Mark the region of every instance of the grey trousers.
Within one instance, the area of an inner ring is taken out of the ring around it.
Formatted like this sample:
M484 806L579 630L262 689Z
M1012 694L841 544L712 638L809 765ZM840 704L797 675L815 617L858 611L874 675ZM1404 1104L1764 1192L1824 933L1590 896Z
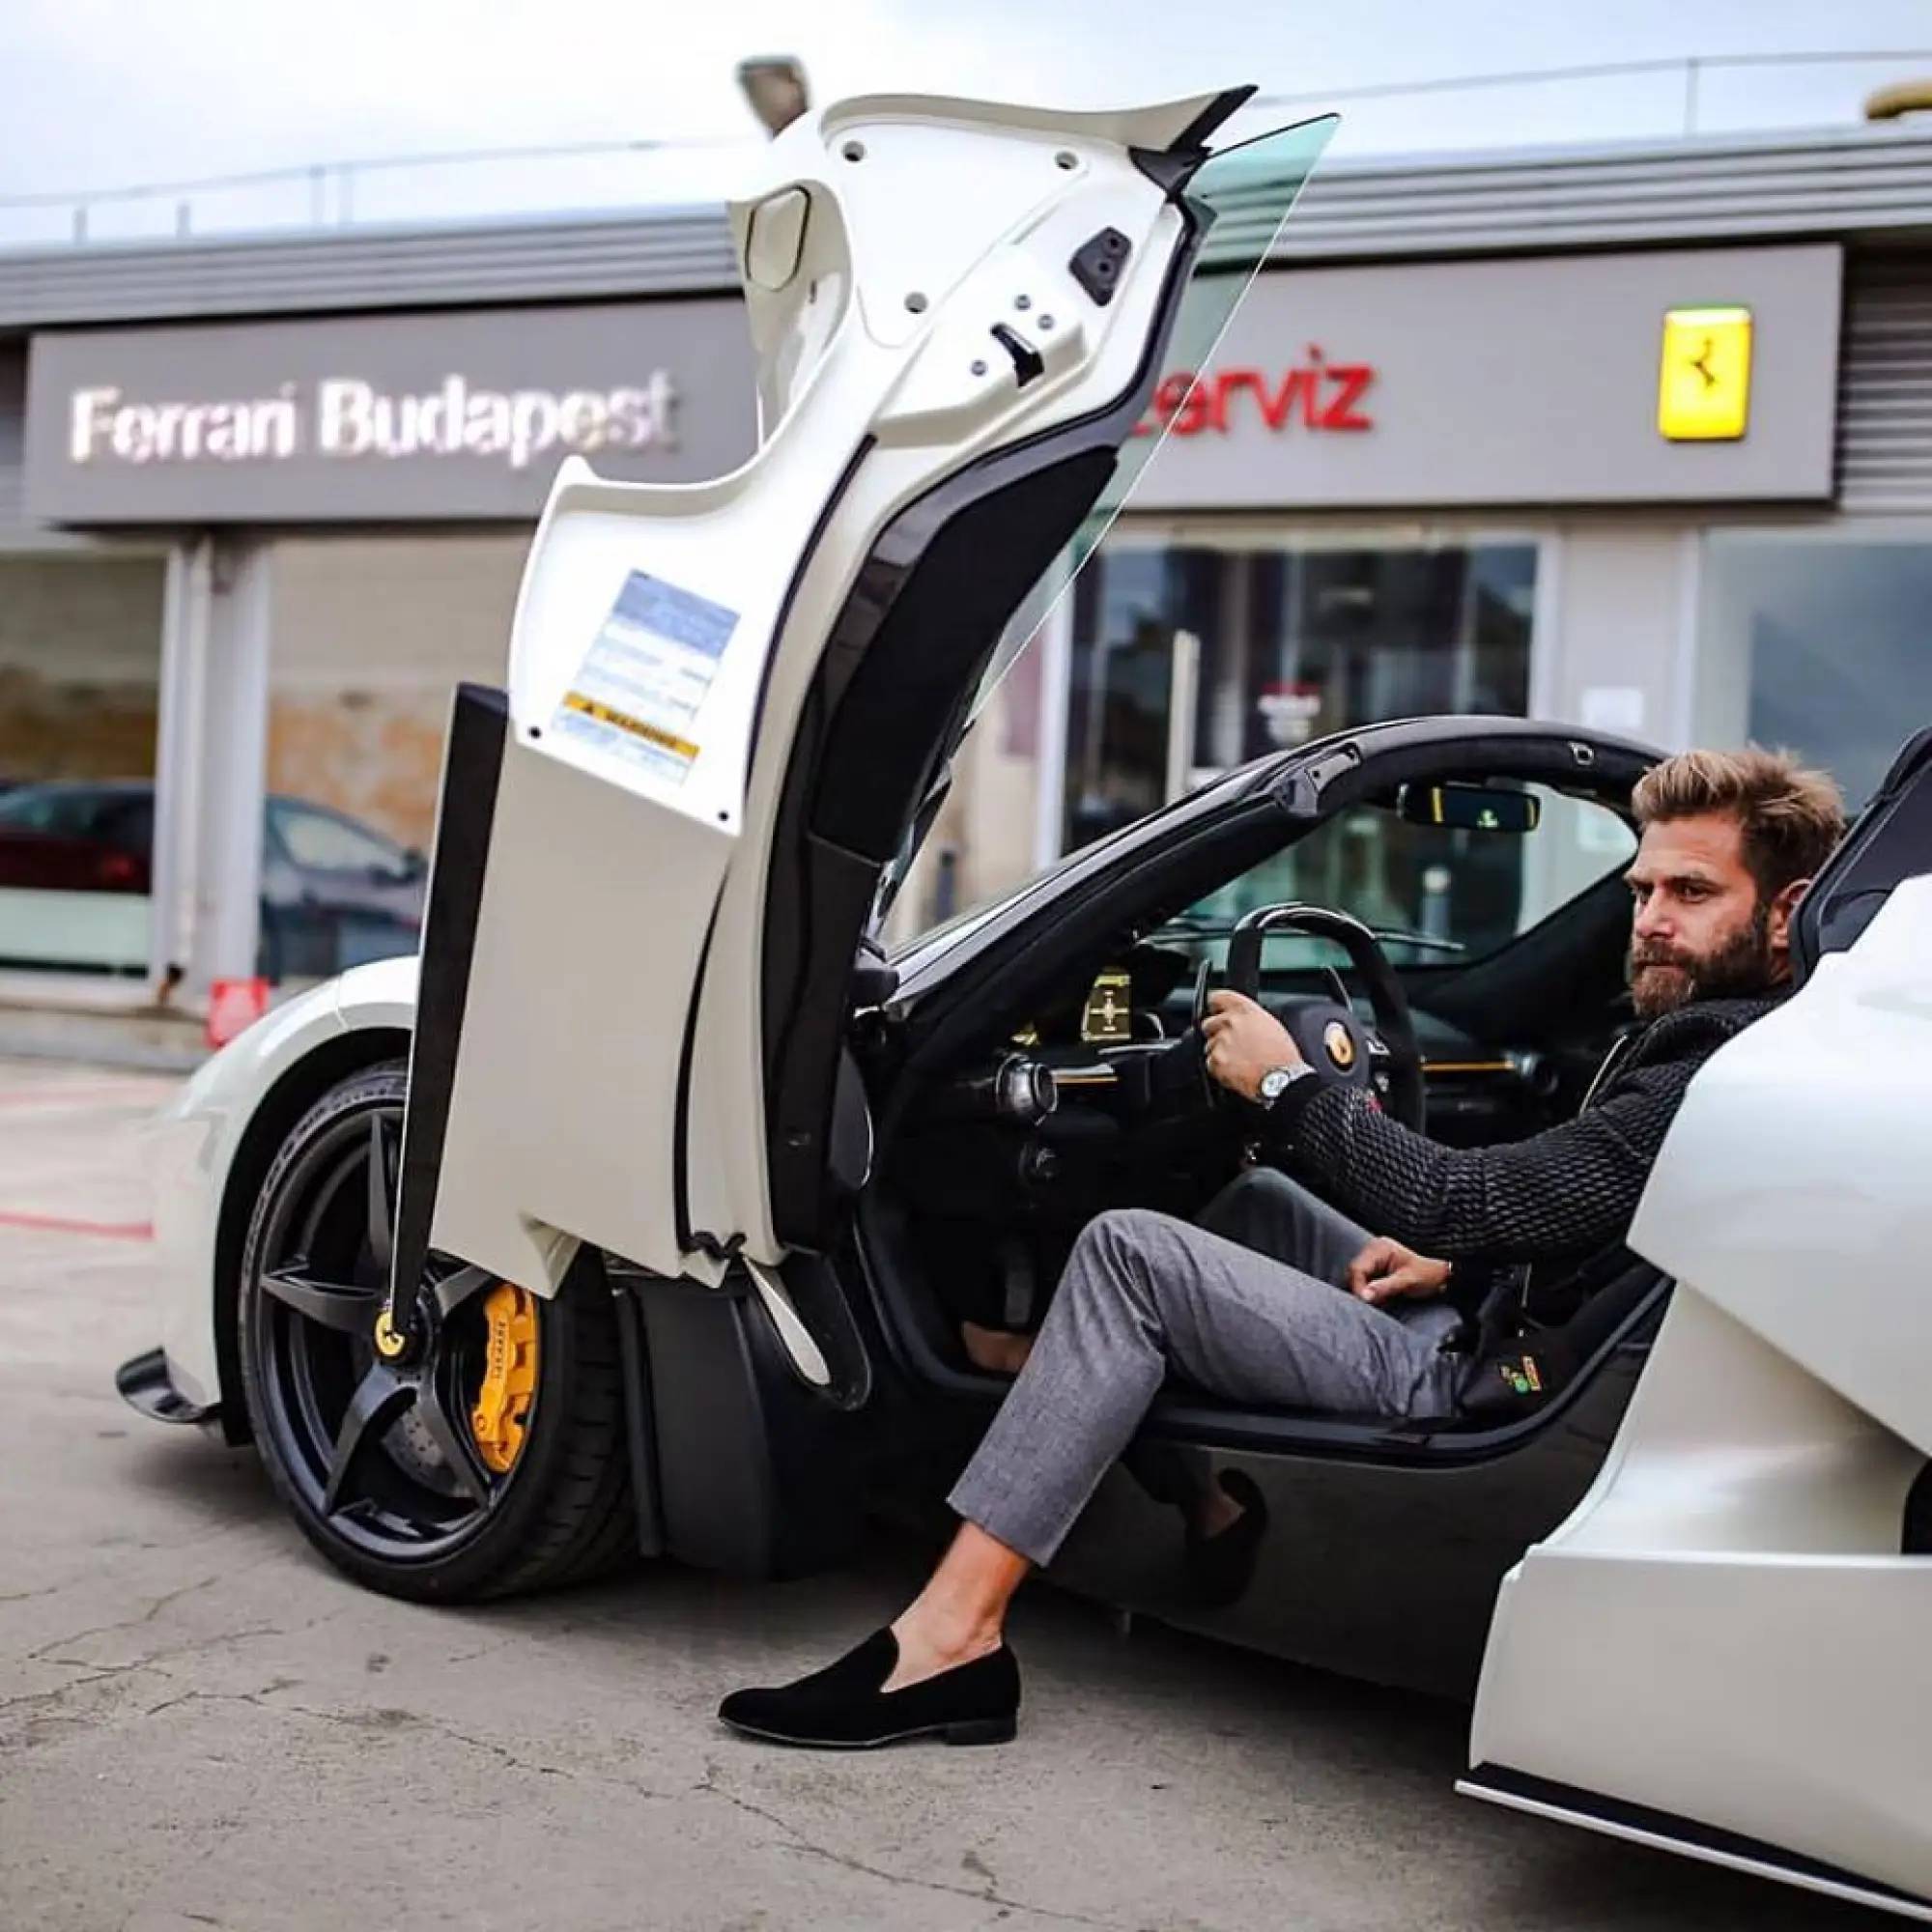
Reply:
M1440 1299L1405 1299L1379 1309L1346 1293L1347 1268L1370 1235L1281 1173L1257 1167L1241 1176L1211 1202L1197 1224L1144 1209L1110 1210L1088 1224L1075 1244L1029 1358L949 1499L953 1511L1038 1565L1049 1562L1112 1463L1122 1455L1170 1372L1214 1396L1254 1405L1398 1418L1451 1414L1460 1359L1439 1352L1458 1312Z

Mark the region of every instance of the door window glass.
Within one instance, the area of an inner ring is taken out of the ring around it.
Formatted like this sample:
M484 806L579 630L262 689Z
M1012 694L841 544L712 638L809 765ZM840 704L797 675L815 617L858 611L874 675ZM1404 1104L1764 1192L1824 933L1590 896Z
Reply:
M1697 739L1724 747L1751 742L1788 749L1833 773L1854 809L1869 799L1905 739L1932 720L1932 651L1926 647L1926 612L1932 609L1932 531L1912 539L1796 538L1784 533L1713 532L1706 542L1698 659Z
M1151 462L1158 461L1181 397L1171 394L1177 378L1185 381L1209 366L1217 343L1266 259L1302 187L1337 128L1333 115L1293 125L1218 150L1190 175L1184 196L1205 230L1165 345L1167 371L1149 415L1120 448L1111 475L1075 534L1012 613L998 639L970 701L956 723L959 737L980 718L1015 663L1037 640L1048 614L1086 581L1102 542ZM923 828L916 823L882 878L874 916L891 904L916 857ZM944 784L943 765L958 742L943 747L932 777Z
M1336 130L1336 117L1325 115L1219 149L1190 176L1185 196L1207 227L1167 342L1166 369L1189 377L1208 368L1220 339L1268 255L1310 174ZM1166 445L1172 415L1163 418L1158 389L1154 413L1120 450L1113 473L1073 540L1009 619L976 693L967 716L977 720L1017 657L1035 639L1049 610L1087 567L1146 469Z
M403 849L367 828L315 808L276 801L269 808L275 837L291 863L305 869L365 875L376 878L401 880L410 874L411 865Z

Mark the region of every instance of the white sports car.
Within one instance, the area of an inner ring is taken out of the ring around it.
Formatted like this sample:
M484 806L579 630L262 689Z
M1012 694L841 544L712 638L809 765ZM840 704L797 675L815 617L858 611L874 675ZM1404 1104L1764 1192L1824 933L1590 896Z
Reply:
M1499 1139L1565 1117L1623 1020L1630 790L1656 753L1552 724L1436 718L1343 733L1236 772L890 956L872 940L983 696L1093 544L1158 435L1140 434L1164 369L1198 370L1329 130L1322 122L1216 152L1242 92L1086 116L931 99L862 99L793 125L732 216L760 369L761 448L740 471L698 487L623 485L566 462L532 544L500 691L465 687L454 705L421 959L363 967L272 1013L202 1068L156 1130L161 1346L121 1372L136 1407L254 1442L298 1524L335 1565L379 1590L447 1601L556 1584L646 1556L770 1577L838 1561L868 1507L927 1520L1002 1392L958 1351L961 1315L1025 1320L1084 1220L1112 1204L1198 1208L1244 1158L1242 1120L1208 1097L1192 1021L1215 972L1269 1000L1320 1065L1445 1140ZM1911 745L1804 908L1798 996L1718 1054L1690 1088L1633 1232L1645 1265L1602 1289L1591 1345L1545 1382L1532 1365L1497 1410L1423 1428L1236 1409L1176 1388L1054 1566L1065 1584L1247 1645L1387 1681L1476 1691L1469 1793L1932 1919L1932 734ZM1216 1467L1239 1468L1265 1497L1272 1529L1233 1602L1189 1597L1171 1505ZM1358 906L1346 880L1365 839L1490 911L1481 947Z

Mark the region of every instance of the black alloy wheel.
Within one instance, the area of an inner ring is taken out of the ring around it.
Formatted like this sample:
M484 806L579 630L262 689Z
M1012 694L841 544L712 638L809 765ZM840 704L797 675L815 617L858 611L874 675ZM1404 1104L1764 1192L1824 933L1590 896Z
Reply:
M598 1256L584 1250L555 1298L545 1298L444 1257L430 1258L421 1333L397 1341L384 1318L407 1077L401 1063L358 1072L333 1089L292 1130L263 1182L243 1248L239 1326L245 1399L257 1444L275 1487L305 1534L341 1570L373 1588L412 1600L458 1601L554 1587L619 1568L636 1550L615 1312Z

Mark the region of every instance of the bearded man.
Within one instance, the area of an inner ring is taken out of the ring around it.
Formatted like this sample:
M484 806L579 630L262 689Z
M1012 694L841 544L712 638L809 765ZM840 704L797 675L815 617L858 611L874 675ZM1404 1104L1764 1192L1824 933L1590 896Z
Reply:
M1671 1120L1697 1067L1788 991L1790 922L1803 891L1846 829L1838 787L1785 754L1691 751L1655 766L1634 794L1640 844L1626 876L1634 901L1630 983L1638 1024L1612 1048L1577 1118L1524 1141L1454 1150L1394 1122L1362 1091L1314 1080L1290 1034L1260 1006L1229 990L1214 993L1205 1030L1208 1071L1223 1087L1265 1108L1265 1137L1307 1185L1267 1165L1249 1169L1192 1222L1131 1208L1096 1216L1077 1241L1037 1338L969 1332L974 1357L1017 1378L949 1500L962 1524L927 1586L898 1619L827 1668L785 1688L735 1692L720 1713L736 1729L780 1742L850 1747L936 1733L956 1742L999 1742L1014 1733L1019 1671L1003 1635L1006 1607L1031 1567L1047 1563L1171 1375L1235 1404L1398 1420L1458 1416L1493 1403L1497 1368L1511 1390L1544 1392L1523 1337L1544 1332L1550 1307L1577 1311L1629 1262L1626 1235ZM1218 1594L1249 1573L1265 1516L1257 1488L1236 1470L1199 1488L1187 1506L1189 1557ZM1538 1321L1528 1320L1530 1271L1539 1282Z

